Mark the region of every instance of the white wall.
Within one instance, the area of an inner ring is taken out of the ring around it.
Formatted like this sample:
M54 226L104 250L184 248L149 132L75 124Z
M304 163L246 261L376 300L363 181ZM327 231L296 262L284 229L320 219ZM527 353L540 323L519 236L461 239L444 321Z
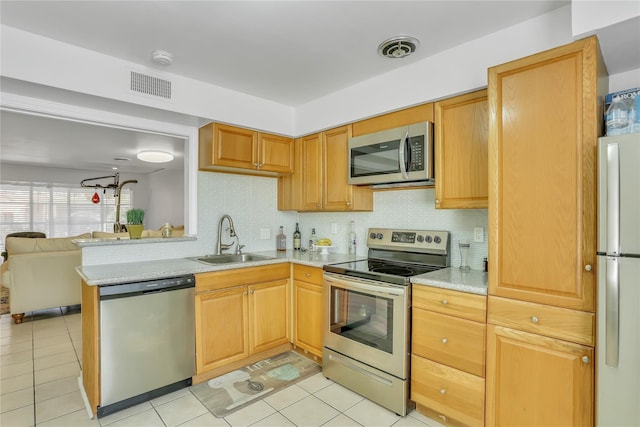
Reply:
M167 222L175 226L184 225L185 223L184 214L185 210L184 199L184 171L163 170L147 175L149 185L148 192L145 193L146 203L145 228L152 229L157 229Z

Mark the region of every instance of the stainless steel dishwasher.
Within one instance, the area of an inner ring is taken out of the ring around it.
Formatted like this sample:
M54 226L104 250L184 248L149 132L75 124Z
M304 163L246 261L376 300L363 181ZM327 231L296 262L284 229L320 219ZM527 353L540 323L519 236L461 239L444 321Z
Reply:
M153 398L191 385L192 377L195 373L195 334L194 303L195 278L192 274L183 276L105 286L100 286L100 385L101 401L97 412L99 418Z

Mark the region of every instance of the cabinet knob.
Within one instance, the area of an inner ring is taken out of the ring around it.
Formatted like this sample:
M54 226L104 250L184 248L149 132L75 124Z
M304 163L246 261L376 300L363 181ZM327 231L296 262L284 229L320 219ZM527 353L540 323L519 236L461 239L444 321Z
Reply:
M256 161L254 164L253 162L253 166L257 168L259 167L259 165Z
M585 271L589 272L592 271L592 265L588 264L584 267Z
M351 204L350 200L349 202L348 200L346 203L347 206L350 206Z
M306 278L307 277L311 277L311 274L309 273L305 273Z
M243 295L248 295L248 293L249 292L245 291L244 290Z
M446 338L442 338L441 340L443 344L446 344L448 341L448 339Z
M581 359L585 364L590 362L590 358L587 356L583 356Z
M447 305L448 303L449 302L445 299L441 300L441 302L443 305Z
M439 204L440 202L437 198L435 201L436 204Z
M533 323L538 323L539 320L537 316L533 316L532 315L531 320Z
M446 388L445 390L444 388L440 390L440 392L443 396L444 395L446 394Z

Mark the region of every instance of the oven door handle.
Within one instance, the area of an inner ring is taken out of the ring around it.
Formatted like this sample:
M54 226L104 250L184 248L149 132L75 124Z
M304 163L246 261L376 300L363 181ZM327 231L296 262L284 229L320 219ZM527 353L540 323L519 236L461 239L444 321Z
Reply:
M389 286L383 282L373 282L376 284L370 284L364 281L365 279L352 278L350 277L347 279L339 278L334 275L329 276L326 272L324 279L327 284L332 285L336 285L341 288L359 291L365 291L372 294L382 295L405 296L405 289L402 287Z

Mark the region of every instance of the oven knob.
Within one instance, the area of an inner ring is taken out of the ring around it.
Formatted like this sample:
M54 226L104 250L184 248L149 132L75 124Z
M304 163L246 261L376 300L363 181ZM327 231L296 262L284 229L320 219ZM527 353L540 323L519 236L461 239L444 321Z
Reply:
M426 243L431 243L432 241L432 237L430 235L426 235L425 238Z
M439 236L435 236L434 238L434 242L437 244L440 244L441 242L441 238Z
M424 237L422 235L418 235L417 237L417 241L421 243L422 242L424 241Z
M372 232L371 232L369 236L371 239L375 239L376 237L376 233Z
M379 239L383 239L383 235L382 233L378 233L376 237Z

